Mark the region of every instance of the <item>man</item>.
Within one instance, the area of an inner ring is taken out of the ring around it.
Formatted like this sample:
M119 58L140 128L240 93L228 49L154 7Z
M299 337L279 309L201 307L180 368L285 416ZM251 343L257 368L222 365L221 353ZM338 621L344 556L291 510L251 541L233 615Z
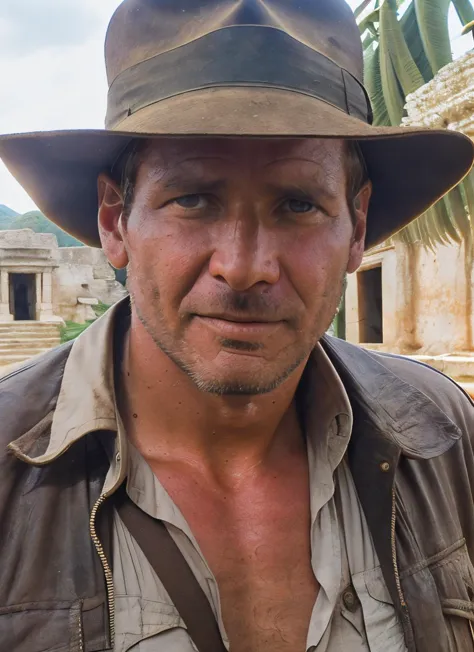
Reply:
M324 335L339 305L345 275L358 269L365 248L383 241L448 191L471 168L473 144L460 134L371 127L370 105L362 85L361 46L355 19L343 0L205 0L125 0L111 21L106 43L109 101L107 130L7 136L0 141L2 158L42 209L60 225L89 244L102 247L114 268L127 268L130 300L114 307L77 340L31 362L1 381L2 449L0 483L0 649L21 652L116 650L184 652L230 649L234 652L355 651L463 652L474 649L473 403L456 385L436 371L400 358L372 353Z

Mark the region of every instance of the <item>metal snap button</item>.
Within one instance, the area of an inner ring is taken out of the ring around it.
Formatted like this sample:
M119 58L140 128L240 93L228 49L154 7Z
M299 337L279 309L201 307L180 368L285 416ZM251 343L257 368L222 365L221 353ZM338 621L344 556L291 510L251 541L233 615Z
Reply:
M390 466L389 462L385 461L380 464L380 468L382 472L387 472L390 470Z

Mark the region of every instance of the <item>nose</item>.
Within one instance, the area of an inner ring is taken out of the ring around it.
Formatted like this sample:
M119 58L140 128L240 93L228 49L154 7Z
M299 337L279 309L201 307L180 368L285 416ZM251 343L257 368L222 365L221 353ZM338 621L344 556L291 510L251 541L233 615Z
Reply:
M280 279L280 266L272 234L255 219L240 218L231 223L227 223L226 227L220 234L219 240L215 247L209 263L209 272L215 278L225 281L232 290L239 291L245 291L260 283L269 284L274 284Z

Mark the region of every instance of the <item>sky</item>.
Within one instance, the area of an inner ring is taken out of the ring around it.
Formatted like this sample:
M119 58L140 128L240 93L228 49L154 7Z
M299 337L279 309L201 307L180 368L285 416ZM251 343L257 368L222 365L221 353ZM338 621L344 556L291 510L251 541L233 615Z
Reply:
M121 0L0 0L0 134L74 128L102 128L106 107L107 86L103 58L103 43L108 21ZM0 162L0 202L21 213L35 208L33 202ZM472 37L468 35L454 40L455 52L459 54L472 47ZM458 36L460 25L453 14L451 23L453 35ZM348 0L353 7L361 0Z

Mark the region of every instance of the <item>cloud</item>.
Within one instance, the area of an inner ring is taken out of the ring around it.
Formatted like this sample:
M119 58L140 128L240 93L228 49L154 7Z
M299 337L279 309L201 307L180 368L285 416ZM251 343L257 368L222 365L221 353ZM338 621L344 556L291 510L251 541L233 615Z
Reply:
M76 128L102 128L105 113L107 87L103 57L103 44L108 21L121 0L0 0L0 134L30 131ZM8 205L20 212L34 208L33 202L0 162L0 202ZM7 48L4 43L12 37L13 31L19 36L20 42L25 44L20 54L15 54L15 48ZM49 23L45 28L43 21L45 15ZM37 32L45 32L38 38ZM44 17L36 18L39 12ZM26 10L32 7L32 13Z
M0 6L0 56L9 58L24 57L45 48L55 48L68 47L83 43L95 38L101 27L100 13L94 7L96 3L78 0L2 0Z

